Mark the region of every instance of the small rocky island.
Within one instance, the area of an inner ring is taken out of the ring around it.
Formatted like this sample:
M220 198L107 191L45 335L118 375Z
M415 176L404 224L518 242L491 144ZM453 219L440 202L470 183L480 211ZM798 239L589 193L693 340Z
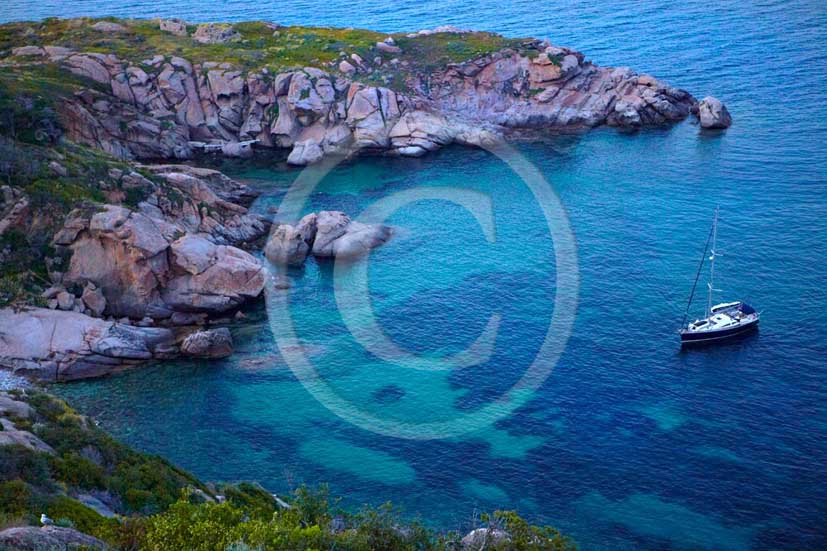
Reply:
M703 128L726 128L732 119L721 102L710 96L699 102L687 92L627 68L598 67L581 52L541 40L513 38L447 27L410 33L387 34L353 29L286 27L266 22L191 25L177 20L96 20L83 18L0 25L0 168L4 182L0 194L0 366L39 380L61 381L100 376L150 360L186 356L215 359L232 353L232 339L226 326L244 317L240 309L259 298L269 276L260 253L280 267L300 266L307 256L355 256L389 240L391 229L352 222L345 213L325 212L278 223L248 210L257 192L215 170L193 166L202 155L270 155L294 165L308 165L329 156L372 154L418 156L452 143L481 146L506 139L515 131L559 131L606 125L631 129L668 124L696 114Z

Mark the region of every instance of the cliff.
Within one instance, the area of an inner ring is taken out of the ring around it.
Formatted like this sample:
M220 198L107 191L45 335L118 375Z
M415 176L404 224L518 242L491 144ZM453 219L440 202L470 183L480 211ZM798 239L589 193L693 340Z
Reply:
M687 92L626 68L598 67L580 52L534 39L508 39L495 34L451 29L386 35L369 31L286 27L265 23L194 26L175 21L100 21L77 19L1 26L3 78L41 79L45 67L74 75L88 85L77 85L55 105L70 140L99 148L121 158L188 158L198 149L213 143L229 155L248 155L254 149L289 149L288 162L299 165L314 163L326 155L351 155L370 152L415 157L453 142L476 145L503 138L513 129L557 130L606 125L633 128L665 124L686 118L698 102Z

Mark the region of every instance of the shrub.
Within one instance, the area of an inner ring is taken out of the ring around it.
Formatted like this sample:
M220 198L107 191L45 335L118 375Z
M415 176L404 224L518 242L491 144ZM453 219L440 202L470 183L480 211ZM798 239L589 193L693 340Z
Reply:
M32 495L28 485L20 479L16 479L0 483L0 512L12 515L23 515L29 512Z
M0 480L5 481L22 480L34 486L43 487L51 487L48 457L45 453L34 451L21 445L0 446Z
M267 519L271 518L276 509L276 503L274 497L266 490L257 485L249 483L243 482L236 485L226 485L221 487L220 491L232 505L243 510L252 518Z
M166 551L172 549L195 551L223 551L238 540L234 536L233 529L241 525L244 517L243 512L228 503L219 504L211 503L195 505L183 498L175 503L163 514L149 518L145 540L141 548L150 551Z
M69 521L75 529L107 541L114 541L119 521L104 517L92 509L73 499L66 496L57 496L47 505L47 513L56 523Z
M87 489L102 489L106 486L104 470L98 465L74 452L69 452L60 457L52 458L52 470L54 478L71 486Z
M553 528L548 526L539 527L530 524L518 515L516 511L495 511L493 516L483 515L482 520L503 529L512 537L508 543L503 542L491 548L497 551L576 551L576 546L572 540Z

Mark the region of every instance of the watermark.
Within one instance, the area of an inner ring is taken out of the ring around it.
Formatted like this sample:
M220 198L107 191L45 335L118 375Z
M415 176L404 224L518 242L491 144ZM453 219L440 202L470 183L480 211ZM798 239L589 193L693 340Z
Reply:
M272 332L282 357L306 390L327 409L345 421L378 434L400 438L422 440L452 438L479 431L507 416L526 403L546 380L561 357L572 331L578 303L579 275L575 239L561 201L540 170L513 147L502 142L484 148L508 166L531 192L545 219L554 249L555 296L552 315L542 343L534 359L516 383L485 405L469 411L453 410L457 414L448 420L425 421L382 418L337 393L320 375L305 351L295 329L290 311L289 293L277 288L277 277L268 277L265 289L268 316ZM376 317L371 304L368 273L370 257L366 256L357 261L335 259L333 273L335 298L340 316L354 340L375 358L399 368L433 372L450 372L483 364L489 360L495 350L501 315L494 312L477 339L462 352L439 357L411 352L402 348L386 335ZM405 206L426 200L444 201L460 206L472 214L489 244L496 242L496 228L491 197L483 193L460 187L419 186L392 193L364 209L356 220L368 224L381 224ZM308 198L320 183L343 159L326 158L320 163L304 169L297 177L282 201L278 211L283 218L294 222L299 219Z

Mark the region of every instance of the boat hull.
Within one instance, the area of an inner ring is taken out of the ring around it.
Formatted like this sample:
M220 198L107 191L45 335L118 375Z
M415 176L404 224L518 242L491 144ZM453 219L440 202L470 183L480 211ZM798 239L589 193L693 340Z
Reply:
M733 327L710 331L689 332L685 331L680 333L681 341L682 346L697 344L704 344L731 339L745 334L758 328L759 318L755 320Z

